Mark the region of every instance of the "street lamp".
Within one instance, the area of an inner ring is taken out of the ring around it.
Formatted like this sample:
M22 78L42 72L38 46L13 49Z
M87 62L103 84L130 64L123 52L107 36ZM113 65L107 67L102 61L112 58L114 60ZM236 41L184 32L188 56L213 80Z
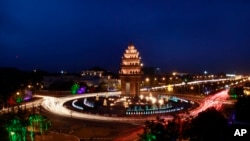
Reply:
M178 73L175 72L173 72L172 75L174 76Z
M163 99L161 99L157 102L160 104L160 108L161 108L164 102Z
M208 72L206 71L204 71L205 76Z
M195 88L192 86L189 88L192 90Z
M152 103L154 104L156 102L156 98L152 97L151 100Z
M141 101L144 97L143 95L140 95L140 96Z
M149 83L150 79L148 77L144 80L146 81L145 85L148 86L149 86Z

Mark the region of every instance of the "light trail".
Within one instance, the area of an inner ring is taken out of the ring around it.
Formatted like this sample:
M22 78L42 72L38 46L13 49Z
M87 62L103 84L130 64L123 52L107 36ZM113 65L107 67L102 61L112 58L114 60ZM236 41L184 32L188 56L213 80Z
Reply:
M73 107L80 110L83 110L84 108L79 106L75 104L78 100L77 99L73 101L72 104Z
M14 106L14 111L17 111L19 106L20 109L23 109L27 108L27 109L35 107L40 106L44 99L42 98L43 99L34 100L36 101L25 102L22 104ZM7 107L9 108L4 107L1 111L0 109L0 113L3 112L1 113L5 113L9 111L12 111L12 107Z
M122 92L108 92L108 94L106 93L98 93L86 94L82 95L70 96L59 98L44 96L40 97L44 97L44 101L42 103L43 108L55 114L57 114L63 116L71 117L79 119L87 119L98 120L115 121L128 122L135 121L139 121L143 120L143 121L149 117L141 118L121 117L109 117L100 115L83 113L71 110L63 106L64 103L68 101L77 99L82 98L93 97L97 95L100 96L113 95L113 96L122 94L120 93ZM228 91L227 89L216 94L206 97L203 101L199 103L200 105L199 107L195 109L190 111L191 116L197 116L199 112L201 112L207 109L207 108L214 107L219 111L221 107L223 102L227 99L228 95L227 93Z
M105 93L98 93L86 94L82 95L70 96L59 98L44 96L39 95L40 97L44 97L44 100L41 105L43 108L52 113L63 116L75 118L80 119L102 120L107 121L114 121L125 122L129 122L133 121L133 122L137 121L141 121L142 119L133 118L129 117L109 117L100 115L92 114L88 114L75 111L69 109L64 106L63 104L68 101L77 99L82 98L93 97L97 95L100 96L107 96L105 95L114 96L119 95L122 93L120 92L108 92L108 95L106 91Z
M181 86L188 85L201 84L209 82L219 82L223 81L221 82L225 81L236 80L236 79L229 78L225 78L223 79L212 79L202 80L198 80L190 82L185 83L185 82L175 84L171 84L171 86ZM142 88L141 91L148 91L150 89L154 90L168 88L168 85L163 85L165 86L160 86L149 88Z
M220 92L213 95L209 96L205 98L200 102L200 106L199 107L195 109L190 111L190 115L186 114L182 116L182 120L183 120L191 115L195 117L196 116L201 112L207 109L207 108L214 107L218 110L220 110L223 102L228 99L228 90L224 90ZM134 141L138 140L138 133L142 134L143 132L143 128L141 128L128 134L125 134L121 136L116 138L115 141L119 141L134 140ZM196 98L190 98L190 97L186 99L193 99L194 102ZM167 121L169 119L171 120L171 118L166 118L164 119Z
M189 112L193 116L197 116L198 114L199 113L206 110L207 109L213 107L217 109L215 110L220 110L222 106L223 102L225 102L228 98L228 90L224 90L222 91L217 93L213 95L207 97L200 103L200 107L197 108Z
M31 102L26 103L26 107L26 108L30 108L35 107L40 105L45 109L50 112L59 115L69 117L80 119L85 119L98 120L109 121L130 122L134 122L132 123L145 121L147 119L155 119L155 117L144 117L146 118L138 117L118 117L106 116L95 114L89 114L76 111L68 109L64 105L67 101L76 100L80 98L84 98L93 97L97 95L100 96L117 96L121 94L121 92L106 92L102 93L95 93L80 95L74 95L63 97L58 98L50 96L37 95L34 97L38 97L42 99ZM227 100L228 96L227 91L228 93L228 90L224 90L216 94L209 96L205 98L200 102L199 101L200 106L199 107L195 109L190 111L190 115L195 116L196 116L201 112L206 110L207 108L214 107L218 110L220 110L223 103L223 102ZM8 111L8 110L9 109L5 108L1 110L1 112ZM19 106L25 106L24 104L23 104ZM81 109L83 107L77 107ZM190 99L190 96L189 98L186 99ZM191 100L194 101L196 100ZM187 116L189 115L184 115Z
M49 112L62 116L63 116L80 119L100 120L102 121L115 122L113 121L120 122L131 123L133 124L138 123L142 124L147 120L155 120L155 116L142 118L128 117L109 117L101 115L83 113L71 110L65 107L63 104L68 101L74 101L72 104L76 102L77 99L82 98L93 97L97 95L100 96L116 96L121 94L121 92L106 92L104 93L95 93L80 95L74 95L63 97L58 98L50 96L37 95L34 97L37 97L42 98L35 101L30 102L26 103L26 107L26 108L30 108L35 107L40 105ZM201 112L206 110L207 108L214 107L218 110L220 110L223 103L227 100L228 96L228 90L224 90L222 91L210 96L208 96L201 100L201 102L197 102L201 105L199 107L195 109L190 111L190 114L183 114L182 119L186 119L185 118L190 116L190 115L194 117L198 115ZM141 128L132 133L128 135L128 134L116 138L116 140L122 140L120 139L129 140L137 140L138 138L138 133L140 133L144 130ZM185 98L196 102L196 98L187 97ZM171 117L165 117L166 120L170 120L173 118ZM9 109L5 108L0 112L5 111L9 111L7 110ZM25 106L24 104L23 104L19 106ZM186 96L182 96L183 99ZM80 109L83 107L79 107Z

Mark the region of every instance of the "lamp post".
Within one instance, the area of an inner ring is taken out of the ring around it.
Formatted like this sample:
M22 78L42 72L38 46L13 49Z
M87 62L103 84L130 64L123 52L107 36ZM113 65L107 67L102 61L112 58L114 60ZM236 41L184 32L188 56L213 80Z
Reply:
M148 87L150 86L150 78L146 77L148 78L145 78L145 86ZM149 89L148 90L149 92Z
M158 101L158 102L160 106L160 110L164 102L162 98Z

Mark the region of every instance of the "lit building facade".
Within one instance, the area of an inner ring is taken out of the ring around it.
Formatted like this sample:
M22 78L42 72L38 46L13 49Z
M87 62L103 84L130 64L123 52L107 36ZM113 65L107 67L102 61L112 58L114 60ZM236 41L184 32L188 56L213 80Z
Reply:
M138 51L137 50L132 43L131 43L125 51L123 57L122 55L121 69L119 73L120 74L121 86L121 94L124 95L133 96L137 95L137 97L140 93L140 84L142 75L141 66L142 68L141 62L141 58Z

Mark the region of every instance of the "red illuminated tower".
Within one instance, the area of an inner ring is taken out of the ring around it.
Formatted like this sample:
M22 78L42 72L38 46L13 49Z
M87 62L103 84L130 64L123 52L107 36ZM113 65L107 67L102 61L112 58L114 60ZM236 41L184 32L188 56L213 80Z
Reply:
M139 53L133 44L129 44L127 49L125 51L123 56L122 57L121 68L120 72L121 86L121 93L122 95L135 96L140 94L140 85L142 73L141 68L141 58L139 55Z

